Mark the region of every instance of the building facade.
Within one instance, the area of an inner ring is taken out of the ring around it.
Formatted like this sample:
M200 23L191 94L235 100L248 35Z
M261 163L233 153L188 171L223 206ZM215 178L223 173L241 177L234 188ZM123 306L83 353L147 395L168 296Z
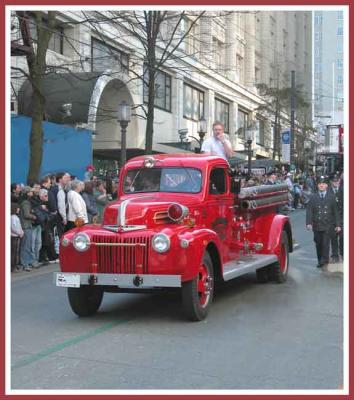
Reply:
M273 132L274 116L269 113L259 112L258 107L264 102L255 85L262 83L274 88L290 87L291 71L295 71L297 84L301 84L305 92L311 95L312 85L312 14L306 11L263 11L235 12L226 11L198 13L169 11L162 25L156 51L158 57L163 57L166 46L176 47L172 56L162 63L156 77L155 88L154 151L170 152L182 139L181 131L190 149L196 147L200 119L205 118L207 122L207 137L211 134L212 121L221 120L236 152L245 152L246 142L246 128L252 126L253 138L252 144L254 158L271 157L275 145ZM144 150L145 143L147 80L145 64L146 55L143 42L137 38L138 28L129 24L129 12L75 12L58 12L56 29L53 33L48 52L48 64L55 73L46 78L45 87L47 106L46 118L50 121L67 123L93 130L93 148L98 151L119 151L121 146L120 129L117 119L117 105L123 100L133 106L133 115L127 131L127 150ZM32 91L23 74L12 72L13 110L26 115L32 113L29 100ZM26 69L25 56L12 56L12 65L19 69ZM16 25L16 16L12 15L12 43L18 43L20 39ZM71 106L69 113L65 113L62 105ZM35 23L31 22L31 31L35 36ZM291 125L285 121L284 127Z
M317 127L320 135L320 151L326 151L326 144L330 139L325 135L330 131L325 127L328 125L343 125L344 121L344 93L343 89L344 75L344 15L342 10L336 11L313 11L314 41L313 51L314 67L313 73L314 95L314 123Z

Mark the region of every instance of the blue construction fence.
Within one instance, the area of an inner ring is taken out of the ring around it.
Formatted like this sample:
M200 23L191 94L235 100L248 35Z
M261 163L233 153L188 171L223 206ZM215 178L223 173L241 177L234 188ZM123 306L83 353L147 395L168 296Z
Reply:
M43 150L43 158L39 178L49 174L63 171L71 174L82 180L86 171L86 167L92 164L92 131L84 129L77 129L69 126L47 122L43 122L44 139ZM30 142L31 118L19 115L11 115L11 182L26 183L28 174L30 154Z

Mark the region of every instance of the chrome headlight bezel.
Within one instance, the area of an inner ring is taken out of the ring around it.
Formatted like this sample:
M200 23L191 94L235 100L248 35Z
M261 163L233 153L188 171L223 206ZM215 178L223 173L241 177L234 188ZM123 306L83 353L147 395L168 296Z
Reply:
M73 245L75 249L76 250L80 252L84 252L88 250L90 247L91 241L90 243L90 238L86 233L80 232L76 234L75 235L72 240ZM83 247L79 247L78 244L80 240L86 245Z
M162 233L157 233L159 234L155 234L152 239L152 247L155 251L159 253L163 253L167 252L170 248L170 239L166 234Z

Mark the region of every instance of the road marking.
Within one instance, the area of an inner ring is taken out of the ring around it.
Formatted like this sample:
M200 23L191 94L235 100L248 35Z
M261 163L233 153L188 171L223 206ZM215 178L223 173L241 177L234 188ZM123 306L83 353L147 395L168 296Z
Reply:
M125 320L121 320L113 322L106 324L101 327L96 329L91 332L69 339L60 344L56 345L32 355L24 359L19 361L12 365L11 370L14 370L30 364L37 361L47 357L48 356L64 349L68 347L76 344L93 337L111 329L118 325L131 321L131 319L127 319Z

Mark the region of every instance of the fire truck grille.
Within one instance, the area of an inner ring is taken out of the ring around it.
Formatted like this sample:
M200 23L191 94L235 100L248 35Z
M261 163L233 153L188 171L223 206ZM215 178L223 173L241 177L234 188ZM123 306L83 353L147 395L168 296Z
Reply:
M96 253L97 271L101 273L114 273L125 274L148 273L148 256L151 239L148 237L138 237L128 238L110 237L94 236L93 241L96 245Z

